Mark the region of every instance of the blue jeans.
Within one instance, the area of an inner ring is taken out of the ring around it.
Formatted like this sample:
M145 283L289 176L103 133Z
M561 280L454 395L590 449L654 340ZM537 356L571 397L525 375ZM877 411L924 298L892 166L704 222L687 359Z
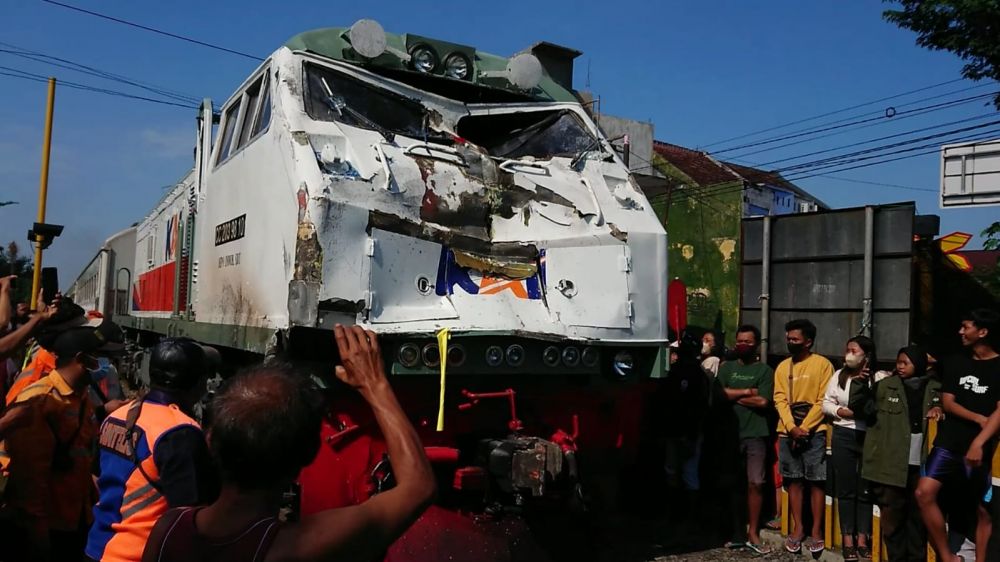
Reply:
M669 479L673 480L679 473L681 482L684 488L691 491L696 491L700 490L699 467L703 436L699 434L696 438L678 437L668 438L666 446L666 454L665 471Z

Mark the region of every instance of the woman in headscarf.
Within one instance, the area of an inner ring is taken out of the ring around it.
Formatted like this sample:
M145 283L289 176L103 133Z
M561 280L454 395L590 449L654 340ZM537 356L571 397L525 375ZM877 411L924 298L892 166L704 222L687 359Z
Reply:
M942 418L939 391L941 382L927 373L927 353L919 346L908 346L898 351L894 373L878 376L873 380L857 379L852 387L850 406L858 418L867 421L867 431L862 464L862 477L872 483L874 499L879 506L881 526L890 562L917 560L926 558L926 533L914 495L920 475L920 467L926 455L927 420Z

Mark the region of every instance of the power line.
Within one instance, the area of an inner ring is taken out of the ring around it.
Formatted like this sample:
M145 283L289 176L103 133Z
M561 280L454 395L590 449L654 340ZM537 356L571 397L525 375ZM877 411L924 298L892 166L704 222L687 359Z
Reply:
M881 110L852 115L836 120L820 123L816 125L791 131L784 135L799 133L818 133L820 129L858 119L875 116L881 118L890 119L898 114L898 109L915 105L938 99L945 98L961 93L986 87L993 87L997 85L991 82L963 88L915 100L895 106L888 107ZM780 140L781 137L769 137L755 141L763 144L767 142ZM816 139L829 137L841 133L833 133L816 137ZM879 125L889 121L881 121L861 128ZM727 149L721 149L716 152L721 152ZM784 146L797 143L790 143ZM763 152L768 150L760 150Z
M765 167L782 162L799 159L811 156L827 153L846 148L868 144L875 142L906 136L914 133L921 132L978 120L989 117L995 117L996 113L988 113L959 120L930 126L866 140L831 148L774 160L753 165L757 167Z
M898 120L897 117L902 118L952 107L988 97L995 97L999 92L988 93L934 104L891 114L887 113L879 116L856 120L811 130L803 131L785 135L757 142L750 143L713 152L714 155L732 151L766 145L785 140L796 139L828 131L837 130L856 125L879 121L886 122L887 119ZM742 157L753 153L745 153L734 157Z
M736 155L727 156L727 159L736 160L761 153L770 152L783 148L800 145L804 143L808 143L850 132L854 132L869 128L881 126L890 123L934 112L941 109L928 109L913 113L908 113L891 121L879 120L866 124L856 126L801 140L795 140L790 142ZM963 101L960 103L955 103L942 109L947 109L970 102L968 101Z
M840 159L836 161L824 162L818 162L809 166L807 170L799 168L790 175L809 173L819 170L835 167L855 162L866 161L880 158L891 155L905 153L926 148L935 147L939 148L943 142L959 142L971 139L968 137L961 137L956 139L942 140L892 151L864 156L859 155L855 158ZM984 134L991 135L1000 132L1000 129L993 129L993 130L976 133L978 135ZM990 124L995 126L999 121Z
M205 47L243 57L260 62L264 60L263 58L250 54L192 38L122 19L53 0L40 0L43 2L103 19L161 35Z
M925 155L938 153L941 149L938 142L883 154L834 163L817 169L828 169L823 172L808 170L782 178L786 181L792 182L813 177L822 176L827 177L831 174L893 162ZM700 195L704 197L720 197L744 190L743 186L720 185L714 188L710 188ZM1000 132L1000 128L952 140L952 142L977 141L990 139ZM884 157L925 149L930 147L935 147L930 150L891 158ZM848 164L852 164L873 159L878 161L842 167ZM891 185L895 187L902 187L912 189L920 189L909 186ZM685 194L677 194L680 200L685 199ZM852 182L851 179L833 176L833 179L845 179Z
M705 148L757 135L762 133L774 131L798 124L807 122L867 106L886 101L925 91L964 80L963 78L958 78L890 96L885 97L840 109L766 128L723 140L713 142L703 146Z
M195 97L177 92L158 86L146 83L120 75L115 74L69 60L22 48L8 43L0 42L0 46L11 47L7 49L0 49L0 53L4 53L25 59L81 73L87 75L116 82L145 90L149 92L183 102L200 103L200 99Z
M817 174L816 177L821 177L841 181L853 183L878 186L889 187L907 190L929 192L938 193L937 189L881 182L870 181L825 174Z
M199 106L191 104L185 104L126 93L116 90L106 89L64 80L60 80L59 85L64 87L115 96L158 104L190 109L198 109ZM44 83L48 81L48 77L5 66L0 66L0 75L15 78Z
M1000 124L1000 120L995 120L989 122L924 136L853 152L846 153L773 170L780 173L832 163L845 159L908 145L924 141L950 136L958 133L962 133L985 128Z
M906 152L930 146L936 146L933 149L926 151L899 157L842 168L831 171L835 173L883 164L920 156L940 153L940 147L935 144L913 148L901 152ZM986 140L993 138L1000 132L1000 128L991 131L987 131L973 137L958 139L954 139L954 142L973 141L971 142ZM785 178L789 181L794 181L823 175L819 173L804 173L804 174L789 178ZM887 156L895 153L890 153L880 156ZM850 162L843 162L837 165L846 164Z

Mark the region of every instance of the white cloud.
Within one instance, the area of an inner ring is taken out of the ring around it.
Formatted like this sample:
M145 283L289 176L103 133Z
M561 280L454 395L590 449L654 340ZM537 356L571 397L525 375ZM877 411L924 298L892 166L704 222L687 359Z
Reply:
M196 138L193 128L181 128L169 130L147 128L140 132L141 141L156 155L165 158L191 157Z

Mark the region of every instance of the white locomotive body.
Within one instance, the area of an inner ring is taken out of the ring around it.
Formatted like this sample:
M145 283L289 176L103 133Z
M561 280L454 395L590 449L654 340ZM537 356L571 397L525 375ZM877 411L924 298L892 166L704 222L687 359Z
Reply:
M513 336L606 345L658 346L666 340L666 237L661 224L616 152L571 92L556 83L535 57L522 54L509 59L426 39L440 50L454 47L467 63L465 79L402 69L416 36L390 36L382 54L368 58L353 51L350 30L326 29L300 34L270 56L222 107L216 142L210 140L210 102L202 105L195 168L138 228L134 309L123 321L131 327L159 333L185 333L214 343L261 353L290 330L357 323L403 337L429 335L444 327L464 336Z

